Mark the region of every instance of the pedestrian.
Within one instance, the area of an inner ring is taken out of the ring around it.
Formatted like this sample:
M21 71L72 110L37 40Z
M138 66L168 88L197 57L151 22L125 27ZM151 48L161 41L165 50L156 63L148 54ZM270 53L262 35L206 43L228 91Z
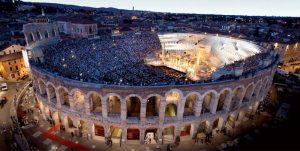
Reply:
M74 137L74 133L72 131L71 133L71 137L73 138Z

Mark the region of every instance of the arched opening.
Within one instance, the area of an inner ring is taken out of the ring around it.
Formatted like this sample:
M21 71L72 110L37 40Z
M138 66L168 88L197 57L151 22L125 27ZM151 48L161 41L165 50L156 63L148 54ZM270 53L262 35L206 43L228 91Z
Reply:
M181 96L178 92L174 91L169 92L166 96L166 99L167 103L173 103L177 104L178 102L179 101L180 101Z
M244 111L240 111L236 119L236 121L237 121L241 122L243 119L245 115Z
M42 37L40 32L38 30L37 35L37 40L43 39L40 37Z
M62 120L61 120L59 112L54 112L52 116L55 124L60 124Z
M163 132L162 136L163 134L163 143L166 144L173 143L174 141L175 132L175 128L174 126L171 126L164 128Z
M210 92L206 94L203 100L202 108L201 112L204 113L212 112L212 104L213 100L217 97L216 96L213 92Z
M59 97L62 105L70 107L69 98L68 94L65 88L61 87L58 89L58 91Z
M235 124L235 116L232 114L228 116L227 119L225 126L227 129L231 129L234 128Z
M94 135L96 136L105 137L105 131L103 126L98 124L94 124L94 129L95 129L94 133L95 131Z
M53 29L52 32L52 36L55 37L56 36L55 29Z
M75 110L80 111L84 111L84 95L81 91L77 90L76 89L73 93L74 108Z
M40 79L39 84L40 94L45 97L46 95L46 87L45 83L41 80Z
M110 129L110 134L111 138L118 139L120 139L122 134L122 129L116 126L111 126Z
M140 132L138 128L128 128L127 131L127 140L139 140Z
M217 107L216 111L220 111L224 109L225 101L226 103L228 99L228 102L230 98L230 94L229 90L223 90L219 96L218 104Z
M204 140L206 136L206 135L209 131L209 122L208 121L204 121L200 123L197 130L197 135L195 136L199 139Z
M186 136L190 136L191 134L191 124L185 124L187 125L183 125L180 130L180 135L181 137Z
M165 117L173 117L177 116L177 108L176 104L172 103L168 103L170 104L167 104L165 111Z
M213 122L213 125L212 129L216 131L220 131L222 128L223 123L223 119L222 118L218 118Z
M197 95L195 94L191 94L193 95L189 95L186 100L184 108L184 112L183 115L186 116L195 115L195 106L197 102L199 99Z
M254 92L252 96L252 101L256 101L257 97L258 97L261 90L262 85L260 80L256 85L254 91Z
M49 38L49 35L47 31L44 31L45 38Z
M159 111L160 97L156 96L154 96L150 97L147 101L146 110L146 117L158 116Z
M74 128L74 124L72 119L68 116L65 116L64 121L64 125L67 131L70 132L72 131L72 128Z
M108 104L108 116L113 117L117 116L119 117L121 113L121 104L120 99L116 96L109 96L107 100Z
M29 37L29 42L33 42L34 40L34 38L32 37L34 37L32 32L31 34L30 32Z
M78 122L77 129L78 127L78 136L82 137L87 138L88 132L88 126L85 121L81 120ZM76 134L77 134L76 130L75 133Z
M250 100L251 100L254 88L253 84L252 84L249 86L248 87L246 90L246 92L242 102L244 103L245 102L250 102Z
M157 128L147 128L145 132L145 137L144 141L145 139L145 144L156 144L157 142L156 143L157 132Z
M52 102L56 104L57 103L56 96L55 88L50 84L48 84L47 87L48 91L47 92L48 97L50 100Z
M141 103L139 98L137 97L129 97L126 104L127 104L127 117L140 117L140 113Z
M91 93L89 97L91 108L90 107L91 113L101 114L102 112L102 106L101 99L99 95L95 93Z
M234 110L238 108L239 103L242 98L242 95L243 91L242 87L240 87L236 88L233 92L233 95L231 103L231 110Z

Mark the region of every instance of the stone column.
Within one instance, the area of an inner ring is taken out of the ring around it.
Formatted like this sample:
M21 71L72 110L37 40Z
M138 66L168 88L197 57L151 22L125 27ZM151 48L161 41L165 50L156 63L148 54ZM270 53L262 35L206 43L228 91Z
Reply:
M158 141L157 139L158 143L157 141L158 144L163 144L163 137L162 133L163 131L163 127L158 127L157 131Z
M101 100L102 102L101 101L102 109L102 115L104 119L107 119L108 112L108 108L106 98L105 100Z
M146 100L143 100L143 102L141 102L140 117L141 123L145 123L146 119L146 107L147 103Z
M84 102L85 112L87 115L91 115L91 110L89 98L85 95L84 96Z
M144 144L145 130L145 128L141 128L139 129L140 135L139 134L140 144Z
M121 118L122 122L126 122L127 115L127 111L126 100L122 99L121 100Z
M195 122L191 123L191 135L193 139L197 134L197 132L199 125L199 123Z
M61 107L61 99L60 101L61 97L60 99L59 95L60 97L59 92L56 88L55 90L55 93L57 102L56 107L60 109Z
M88 134L90 140L91 138L91 141L94 137L95 132L94 125L92 122L89 122L87 123L88 127Z
M177 122L174 128L175 128L175 133L174 142L176 138L176 137L180 137L181 127L182 126L181 122Z
M203 102L203 97L200 97L198 101L196 102L194 110L195 112L195 116L198 117L201 115L202 106Z
M74 100L73 95L69 94L68 95L70 108L70 111L75 111L74 104Z
M51 101L51 95L49 90L46 85L46 93L47 99L49 103L53 103Z
M214 114L216 113L217 108L219 101L218 103L219 99L219 95L218 95L214 97L213 98L213 99L211 103L211 113Z
M180 121L182 121L183 117L185 101L183 98L181 98L178 103L177 114L177 119Z
M229 110L230 112L230 108L232 101L233 95L232 93L228 94L229 96L227 100L227 95L224 103L224 110L228 112Z
M127 138L127 127L126 126L122 126L122 135L121 142L122 144L126 144Z
M165 115L166 101L167 100L161 100L160 104L159 115L159 126L163 126Z

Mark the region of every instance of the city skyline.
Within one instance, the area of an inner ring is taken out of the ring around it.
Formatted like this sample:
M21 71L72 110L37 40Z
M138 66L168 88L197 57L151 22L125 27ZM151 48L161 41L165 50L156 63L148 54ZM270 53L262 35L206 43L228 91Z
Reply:
M267 1L254 0L250 1L243 1L233 0L229 1L209 0L189 0L188 2L184 1L176 0L169 0L161 1L157 0L149 1L140 0L142 1L132 0L115 0L103 1L89 0L85 1L79 0L80 1L66 0L25 0L25 2L37 2L54 3L74 5L82 6L95 7L95 8L102 7L112 7L120 9L126 9L131 10L134 6L135 10L139 10L159 12L184 13L209 14L237 15L258 16L285 16L300 17L300 10L296 8L300 5L300 1L294 0L289 0L283 1L279 0Z

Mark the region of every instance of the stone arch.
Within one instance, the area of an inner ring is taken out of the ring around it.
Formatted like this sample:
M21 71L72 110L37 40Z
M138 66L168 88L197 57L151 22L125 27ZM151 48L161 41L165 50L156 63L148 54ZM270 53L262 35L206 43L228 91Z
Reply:
M41 95L46 96L46 87L45 82L41 79L38 80L38 81L40 93Z
M228 115L225 126L226 126L227 129L230 129L235 127L235 123L236 119L235 121L235 115L233 114L229 114L231 115Z
M107 108L108 116L120 116L121 112L121 97L118 95L114 93L109 93L111 94L107 94L105 98L106 98L107 104Z
M118 139L120 139L122 135L122 130L119 126L113 125L111 125L109 129L110 134L111 138Z
M73 131L70 129L74 128L74 123L72 118L68 116L65 116L64 119L64 125L66 130L70 132L71 131Z
M218 118L213 122L212 129L215 130L220 130L218 131L222 130L224 120L222 120L224 119L220 117Z
M55 87L52 83L48 82L47 85L47 89L46 87L47 93L47 94L49 101L50 101L56 104L57 103L56 96L56 92Z
M88 126L87 122L83 120L79 120L77 124L77 128L79 132L79 136L82 137L84 136L82 135L87 135L88 133Z
M61 117L59 112L55 111L57 112L54 112L52 116L55 124L63 123L62 122L62 121L60 117Z
M217 107L216 110L217 111L219 111L223 110L227 108L226 106L230 103L231 95L232 92L230 88L226 88L222 90L221 91L219 94Z
M33 33L29 33L29 40L27 41L31 42L34 42L34 38Z
M175 103L177 106L180 101L183 95L183 94L180 90L176 89L172 89L168 91L165 95L166 100L167 104L170 103Z
M260 80L256 83L255 87L253 95L252 94L253 98L252 96L252 101L256 101L254 100L258 99L262 86L262 81Z
M168 117L173 117L177 116L177 105L174 103L168 103L166 106L165 112L165 116Z
M95 123L97 124L93 124L94 130L94 136L106 137L105 136L105 130L103 125L101 124Z
M49 38L49 35L47 30L45 30L44 33L44 35L46 39Z
M250 102L251 99L254 91L254 83L252 83L247 86L243 100L243 102Z
M128 128L127 129L127 140L139 140L140 138L140 131L138 127L130 127Z
M68 89L64 87L60 86L59 86L57 90L58 90L58 98L60 99L61 105L64 105L70 107L70 103L69 98Z
M201 133L205 133L205 134L209 132L209 125L210 125L209 121L201 121L199 124L197 131L197 134Z
M147 98L146 111L146 117L149 116L157 116L159 115L159 111L161 99L161 96L159 95L151 95L147 97L148 99Z
M142 101L141 97L140 97L137 95L130 95L126 97L126 103L127 113L127 117L140 117L141 109L141 99Z
M52 37L55 37L56 35L55 29L53 29L52 32Z
M165 126L162 132L163 137L163 141L164 143L166 142L173 143L174 138L175 134L175 126L173 125L167 125L169 126Z
M84 106L85 100L85 96L84 94L80 89L76 88L74 89L72 89L71 92L72 97L73 101L73 105L74 109L80 111L84 111L85 105Z
M93 92L89 92L87 95L89 100L90 105L90 109L91 113L95 113L100 114L102 113L102 100L100 95L96 92L92 91Z
M244 91L244 87L243 86L239 86L237 87L233 90L231 103L230 104L230 110L234 110L238 108L240 103L242 100L243 95Z
M201 113L206 113L210 112L212 113L215 111L213 111L214 109L213 108L217 102L217 92L214 90L210 90L206 92L203 95L203 99Z
M40 31L37 31L36 35L37 33L37 40L41 40L42 39L42 35Z
M184 111L183 115L186 116L191 115L195 115L196 113L196 105L198 101L199 103L200 99L200 94L199 94L195 92L191 92L193 93L189 93L186 98L185 101L184 107Z

